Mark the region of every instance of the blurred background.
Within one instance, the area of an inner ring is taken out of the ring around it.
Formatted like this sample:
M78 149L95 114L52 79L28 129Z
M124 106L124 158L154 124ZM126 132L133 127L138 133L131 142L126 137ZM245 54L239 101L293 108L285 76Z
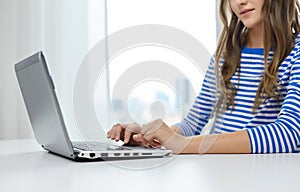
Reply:
M105 37L122 29L141 24L158 24L170 26L181 30L196 38L206 49L211 56L216 48L217 39L220 29L220 25L217 18L217 1L191 0L126 0L22 0L0 0L0 23L1 27L0 34L0 80L1 84L0 91L0 139L15 139L32 138L33 134L16 78L14 71L14 64L37 51L43 50L56 87L56 91L71 138L78 138L78 130L74 129L75 125L74 111L72 101L74 84L77 72L85 57L94 46ZM179 99L184 108L183 113L186 113L194 99L190 91L199 92L204 74L195 71L187 59L169 50L151 46L131 50L120 55L111 62L109 70L104 72L105 78L101 82L105 96L94 102L103 108L107 107L107 103L111 103L120 121L126 121L124 112L129 110L134 119L142 123L151 120L149 116L149 106L157 101L164 104L166 111L166 121L171 124L181 119L182 114L178 112L178 99L174 95L174 89L186 97ZM148 81L136 87L129 95L111 98L111 92L118 78L135 63L149 60L156 59L167 62L185 73L190 79L175 79L171 89L162 83ZM112 117L107 117L103 125L108 129L116 120ZM187 85L187 80L191 81L193 91ZM100 111L97 115L105 116L105 110ZM204 70L209 62L209 57L203 65ZM145 90L149 91L145 97ZM109 56L109 48L106 52Z

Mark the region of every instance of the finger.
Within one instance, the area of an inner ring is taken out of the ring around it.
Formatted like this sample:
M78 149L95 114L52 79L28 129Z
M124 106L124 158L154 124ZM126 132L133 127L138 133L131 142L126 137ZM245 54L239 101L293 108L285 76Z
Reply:
M155 144L155 146L159 147L159 148L163 145L156 139L153 140L153 141Z
M155 140L149 141L148 142L148 143L151 147L156 148L160 148L163 146L159 143L161 142L158 142L158 141L154 139Z
M152 133L151 135L149 134L145 135L143 135L143 137L146 141L147 142L147 146L149 146L155 148L160 148L161 146L160 142L156 139L154 139L154 135Z
M115 133L114 135L116 125L113 125L113 126L109 132L109 138L114 139L115 135L114 137Z
M118 141L120 140L120 135L122 131L123 127L122 128L121 124L117 124L115 128L115 140Z
M117 124L113 125L112 129L109 131L108 136L110 138L113 140L119 140L120 136L120 131L121 133L122 127L119 125L121 124Z
M109 130L107 133L107 138L110 138L111 136L111 134Z
M130 140L132 133L130 130L125 129L124 136L124 144L127 144Z
M148 131L144 136L143 134L143 137L147 142L149 144L153 147L158 148L160 148L162 145L160 141L160 139L159 141L156 135L157 133L158 132L150 133L152 131Z
M147 146L148 144L148 143L144 138L142 134L137 134L133 135L132 139L136 142L143 146Z
M108 138L113 139L114 137L114 131L115 125L113 125L113 127L108 131L107 136Z
M148 143L152 142L154 139L154 134L147 133L143 135L143 137L146 141Z

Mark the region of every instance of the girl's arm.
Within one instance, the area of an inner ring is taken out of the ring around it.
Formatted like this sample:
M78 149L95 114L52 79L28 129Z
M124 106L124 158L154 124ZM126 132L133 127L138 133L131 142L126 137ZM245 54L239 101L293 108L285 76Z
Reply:
M173 129L166 125L162 120L158 119L143 126L142 132L143 138L147 140L151 144L157 141L163 145L168 149L170 149L175 153L180 154L184 154L210 153L250 153L251 151L250 142L248 134L246 130L239 131L231 133L215 134L202 136L198 136L186 137L174 132Z
M187 145L180 153L251 153L250 141L249 138L248 134L246 130L241 130L243 131L239 131L231 133L216 134L201 136L196 136L186 139L188 140Z

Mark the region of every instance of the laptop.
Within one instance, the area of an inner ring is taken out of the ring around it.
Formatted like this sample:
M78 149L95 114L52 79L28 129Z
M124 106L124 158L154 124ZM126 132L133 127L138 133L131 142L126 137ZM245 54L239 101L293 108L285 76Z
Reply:
M156 149L152 148L124 146L109 144L105 141L101 142L95 141L71 141L65 125L63 116L57 97L51 75L49 73L45 58L41 51L15 64L15 71L30 121L37 142L46 150L54 154L71 159L75 161L106 160L133 159L142 158L166 157L172 154L172 150L162 149Z

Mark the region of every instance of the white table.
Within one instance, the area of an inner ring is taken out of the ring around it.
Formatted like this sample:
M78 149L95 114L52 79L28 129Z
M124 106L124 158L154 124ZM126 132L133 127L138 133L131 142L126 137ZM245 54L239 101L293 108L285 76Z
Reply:
M53 155L45 151L33 140L9 140L7 141L0 141L0 192L21 192L25 191L32 192L39 191L48 192L54 192L58 191L71 192L82 191L86 192L107 191L116 191L123 192L127 191L152 192L158 192L162 191L171 192L179 191L192 192L225 192L270 191L275 192L279 191L300 192L300 154L245 155L182 155L159 159L128 160L108 162L91 162L79 163Z

